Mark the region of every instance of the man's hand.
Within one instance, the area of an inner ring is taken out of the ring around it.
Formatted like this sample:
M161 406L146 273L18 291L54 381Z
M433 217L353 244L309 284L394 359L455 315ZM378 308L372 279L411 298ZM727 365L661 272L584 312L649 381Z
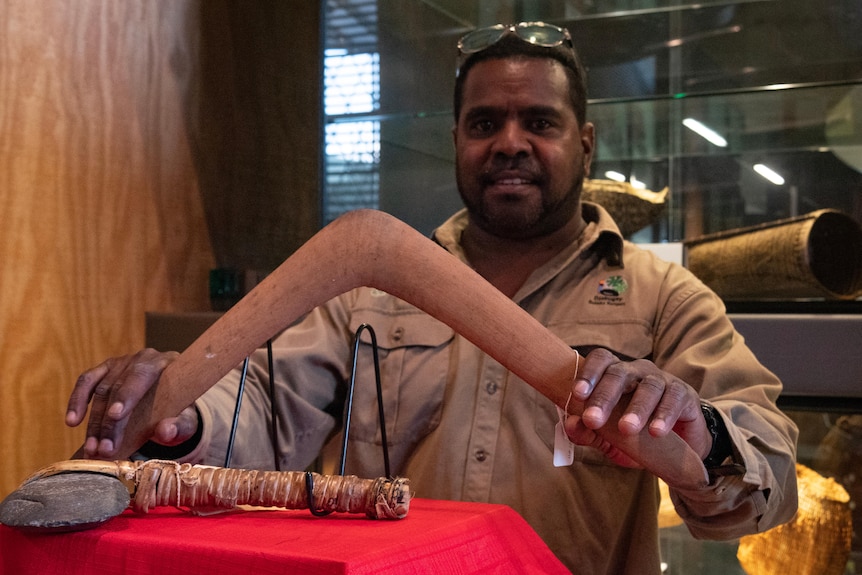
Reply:
M79 425L85 417L88 404L92 404L84 446L76 456L98 459L111 459L120 445L129 416L146 392L157 383L162 372L179 354L175 352L161 352L151 349L145 349L134 354L110 359L80 375L70 396L66 417L66 424L72 427ZM177 445L190 438L197 431L198 421L195 409L188 407L176 417L163 419L157 425L151 440L164 445Z
M580 376L573 384L573 398L585 402L585 408L581 416L569 416L565 423L566 432L573 443L595 447L603 451L607 457L619 465L637 467L637 463L602 439L595 431L605 425L613 409L622 401L628 401L618 425L620 432L626 435L636 435L646 426L652 436L661 437L673 431L683 438L702 459L706 458L712 446L712 440L702 413L698 394L690 385L663 371L649 360L622 361L606 349L598 348L589 353L583 360Z

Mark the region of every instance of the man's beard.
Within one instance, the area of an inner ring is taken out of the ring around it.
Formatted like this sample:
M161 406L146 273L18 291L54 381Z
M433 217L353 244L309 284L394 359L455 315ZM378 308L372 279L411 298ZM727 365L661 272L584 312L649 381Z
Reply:
M510 202L505 198L498 198L492 203L487 201L486 195L482 195L474 205L465 204L475 222L486 231L500 237L515 239L531 237L536 234L536 229L544 219L548 208L545 204L544 197L536 198L513 197Z
M505 195L489 202L484 190L489 183L483 177L474 182L475 187L481 191L475 199L467 197L463 191L463 180L456 170L459 193L473 223L488 233L498 237L510 239L527 239L548 234L566 225L578 210L584 177L581 175L571 188L556 202L552 202L546 193L541 193L539 197L528 197L513 194L509 202ZM544 180L540 178L534 183L542 190Z

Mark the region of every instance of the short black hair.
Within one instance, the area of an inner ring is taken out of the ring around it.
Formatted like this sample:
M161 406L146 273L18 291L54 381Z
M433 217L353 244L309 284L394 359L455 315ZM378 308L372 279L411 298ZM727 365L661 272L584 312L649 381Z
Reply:
M569 83L570 101L579 125L583 126L586 121L587 91L586 72L575 49L566 43L552 48L535 45L525 41L513 34L507 34L496 43L483 50L468 55L458 69L454 91L454 117L457 124L462 106L463 88L470 70L479 62L495 59L505 59L517 57L540 58L551 58L563 64Z

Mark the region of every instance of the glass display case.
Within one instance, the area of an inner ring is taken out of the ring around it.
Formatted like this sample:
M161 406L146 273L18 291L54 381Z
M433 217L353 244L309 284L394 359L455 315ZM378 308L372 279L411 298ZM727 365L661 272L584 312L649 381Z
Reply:
M592 177L622 180L653 190L669 187L668 205L658 220L629 237L637 243L684 242L699 236L773 221L828 208L862 223L862 4L857 0L756 0L687 2L676 0L327 0L324 12L327 75L323 88L327 104L324 206L327 220L352 207L380 207L427 234L461 205L455 186L451 98L459 37L473 28L503 22L542 20L569 28L588 70L589 98L588 119L596 125L597 145ZM849 493L857 525L862 475L862 369L857 358L862 342L861 302L815 300L728 302L730 311L750 329L763 331L765 365L786 374L782 406L800 425L799 462L839 481ZM736 558L738 542L696 542L681 525L663 530L662 546L669 573L745 573ZM862 573L858 525L846 573ZM836 317L846 331L834 341L826 338ZM821 370L812 376L801 367L807 358L808 367ZM351 69L350 58L366 63ZM832 457L826 457L824 445L832 445ZM836 246L836 257L851 257ZM351 109L344 101L362 102Z
M564 0L536 2L508 0L460 1L328 0L324 17L327 76L324 82L327 138L325 202L336 204L327 218L356 205L372 205L390 212L423 231L429 231L459 205L453 174L451 99L458 37L472 28L502 21L543 20L568 27L588 69L590 105L587 116L598 128L593 177L620 177L655 190L670 186L669 206L660 222L634 236L635 241L673 241L829 207L862 219L862 39L862 7L854 0L758 0L711 2ZM705 126L722 138L711 142L688 126ZM339 191L344 189L367 191L343 203ZM767 180L754 166L768 166L780 179ZM345 65L350 59L369 62L365 68Z

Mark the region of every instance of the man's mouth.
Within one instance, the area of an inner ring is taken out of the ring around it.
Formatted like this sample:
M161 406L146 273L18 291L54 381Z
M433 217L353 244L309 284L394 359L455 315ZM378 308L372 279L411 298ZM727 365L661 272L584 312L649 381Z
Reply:
M540 179L534 171L522 169L497 169L495 170L489 170L484 177L485 185L490 186L499 186L503 187L508 186L514 187L525 186L534 186L539 184Z
M516 186L533 185L533 181L521 178L501 178L493 181L492 185L501 186Z
M518 196L534 191L538 185L537 179L519 176L502 176L488 178L485 183L485 189L494 194Z

